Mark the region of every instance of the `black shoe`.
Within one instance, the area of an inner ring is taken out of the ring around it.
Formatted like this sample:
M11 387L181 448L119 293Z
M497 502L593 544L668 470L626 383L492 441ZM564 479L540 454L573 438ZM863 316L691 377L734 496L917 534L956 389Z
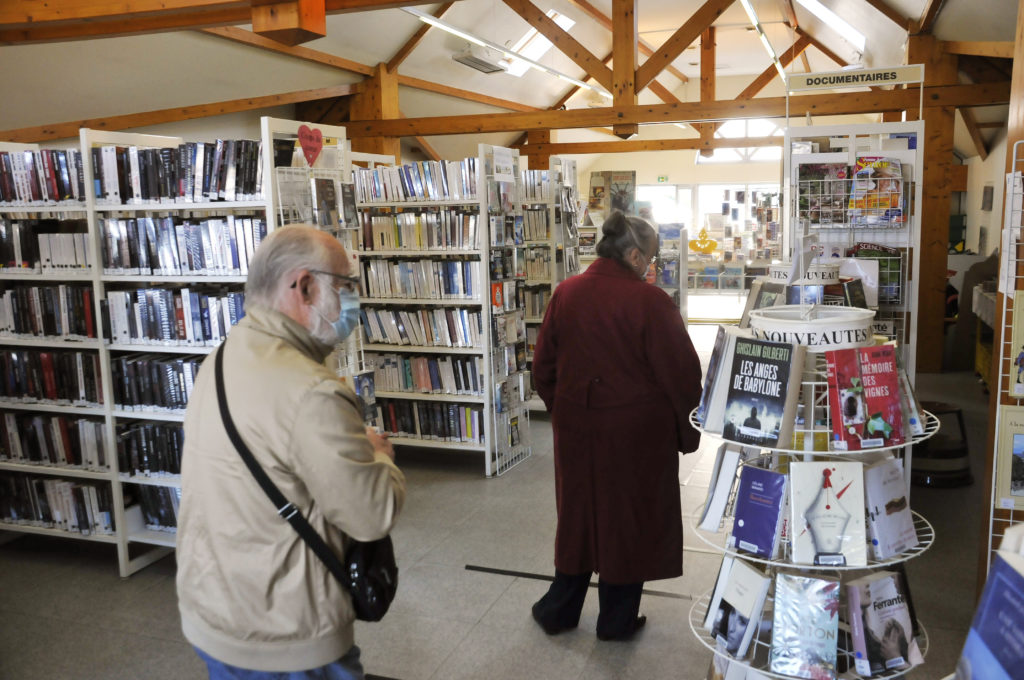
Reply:
M598 632L597 635L598 639L602 641L623 641L631 639L635 633L644 627L647 621L647 617L644 615L638 615L634 622L632 630L624 634L618 635L609 635Z
M576 628L576 625L568 626L557 626L549 624L544 621L539 613L539 602L533 605L532 610L532 615L535 621L537 622L547 635L556 635L562 632Z

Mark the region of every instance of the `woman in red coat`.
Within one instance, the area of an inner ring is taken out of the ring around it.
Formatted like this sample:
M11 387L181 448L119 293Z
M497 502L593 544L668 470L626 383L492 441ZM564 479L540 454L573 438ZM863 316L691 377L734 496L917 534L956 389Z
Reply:
M700 399L702 370L676 305L664 291L643 281L658 251L657 234L646 221L614 212L604 224L597 250L599 258L582 274L562 282L552 295L536 344L533 367L536 388L552 417L558 523L555 546L555 579L548 593L533 606L533 616L548 635L577 627L592 572L598 572L600 611L596 634L601 640L627 639L647 621L638 614L643 582L681 576L683 535L677 453L697 450L700 434L690 426L688 416Z

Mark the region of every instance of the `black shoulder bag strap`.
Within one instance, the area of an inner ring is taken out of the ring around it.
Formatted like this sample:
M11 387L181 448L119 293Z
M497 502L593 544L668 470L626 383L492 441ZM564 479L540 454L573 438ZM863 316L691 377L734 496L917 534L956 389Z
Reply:
M226 340L216 353L215 364L215 374L217 395L221 416L228 436L255 479L277 509L277 513L290 523L294 529L326 566L343 587L348 589L347 572L339 558L298 510L283 494L264 471L240 436L230 415L227 404L223 376L223 365L222 360L226 344Z

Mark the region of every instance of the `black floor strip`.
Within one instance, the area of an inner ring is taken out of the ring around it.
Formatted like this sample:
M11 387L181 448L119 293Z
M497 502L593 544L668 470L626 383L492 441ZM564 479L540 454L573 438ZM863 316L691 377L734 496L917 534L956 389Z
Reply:
M399 680L397 679L386 676L382 676L370 674L365 674L365 680Z
M466 570L523 578L545 581L553 581L553 577L548 575L474 565L466 565L465 566ZM645 595L675 599L688 600L692 601L693 597L690 595L645 589L641 592ZM589 584L591 588L596 588L598 584L593 582Z

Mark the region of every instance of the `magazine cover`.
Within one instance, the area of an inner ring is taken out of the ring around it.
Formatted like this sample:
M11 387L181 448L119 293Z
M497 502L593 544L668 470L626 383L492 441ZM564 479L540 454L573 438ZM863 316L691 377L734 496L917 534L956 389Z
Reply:
M879 244L861 242L848 249L848 256L859 258L865 258L877 260L878 264L878 274L877 301L883 303L898 304L902 302L902 253L900 249Z
M995 505L1000 508L1009 509L1024 509L1024 406L999 405L997 483Z
M854 179L849 199L850 223L856 225L869 226L889 226L902 225L904 221L902 168L899 160L885 157L866 156L858 158L854 167Z
M811 228L845 227L850 180L850 167L842 163L809 163L799 165L798 178L799 193L798 202L799 217L808 221Z
M826 566L866 566L867 552L864 510L863 465L859 462L810 461L790 463L792 544L792 563Z
M838 614L840 603L840 584L838 580L817 578L798 574L778 573L775 580L775 592L770 659L770 671L777 673L815 680L835 677L837 656Z

